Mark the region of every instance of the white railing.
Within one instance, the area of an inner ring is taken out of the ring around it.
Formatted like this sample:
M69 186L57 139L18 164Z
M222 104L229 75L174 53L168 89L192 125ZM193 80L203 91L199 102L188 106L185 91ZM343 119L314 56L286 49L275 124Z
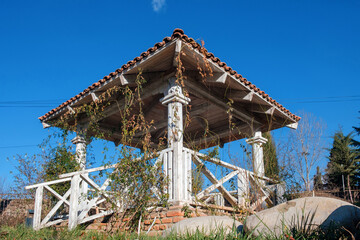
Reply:
M104 208L99 208L99 205L104 202L109 202L115 205L119 209L121 209L122 205L121 199L115 201L112 197L110 191L106 191L112 179L109 177L100 185L94 181L89 177L89 173L117 168L117 164L112 164L114 165L103 166L85 170L58 175L60 179L41 183L25 187L25 189L36 189L33 223L33 229L37 230L64 222L64 221L68 221L68 228L73 229L79 224L85 223L92 220L112 214L115 210ZM55 205L47 214L43 219L42 216L43 211L42 211L44 195L44 189L57 198L59 200ZM51 186L59 183L64 183L66 182L70 182L70 187L63 196L61 195L54 190ZM67 214L65 214L59 219L54 220L54 217L62 205L69 209ZM168 155L171 149L166 149L157 153L158 156L155 162L154 166L160 161L161 161L164 155ZM89 188L89 192L96 192L96 194L90 196L88 192L84 193L81 192L81 184L87 184ZM158 189L151 188L156 197ZM95 214L90 213L91 208L96 210Z
M202 172L212 184L212 185L203 190L195 196L193 198L194 203L208 203L211 199L216 203L223 205L225 201L219 198L220 197L225 199L234 207L246 207L253 210L258 206L265 201L270 205L274 205L274 204L270 197L272 185L268 185L277 183L270 178L258 176L255 173L223 161L217 158L207 156L207 155L185 148L184 147L184 152L191 154L193 163L200 168ZM224 167L232 171L225 176L218 180L215 175L205 165L205 161ZM228 191L224 185L224 183L237 176L237 191ZM251 202L250 195L250 186L257 191L258 195L255 201ZM216 188L220 193L211 194Z
M58 180L51 181L27 186L26 189L36 189L35 200L33 227L36 230L63 222L68 220L68 228L73 230L77 225L114 213L111 208L101 208L100 203L109 202L118 207L120 211L124 205L121 199L114 200L111 192L107 190L111 182L110 176L100 185L90 178L88 174L100 171L112 169L116 169L117 165L114 164L60 175ZM202 173L208 178L212 185L193 196L189 195L191 199L185 199L186 201L196 205L201 204L206 204L212 201L216 204L221 206L225 206L225 198L232 207L245 207L253 209L265 201L270 205L274 204L270 198L270 192L278 185L266 185L266 183L275 183L271 178L257 176L255 173L231 164L192 150L183 147L184 170L191 168L191 162L198 166ZM167 160L172 159L173 149L167 148L157 153L157 157L154 166L161 161L163 165L163 169L164 173L169 179L173 179L173 170L172 161ZM54 196L59 200L43 219L42 217L42 209L44 194L44 189ZM206 161L231 170L227 175L218 180L215 175L205 165ZM56 192L51 186L56 184L70 182L70 188L62 195ZM233 191L227 190L224 184L234 177L237 177L237 190ZM253 202L249 202L250 196L250 185L253 190L255 187L259 195ZM62 205L69 212L58 219L55 219L55 215L59 210ZM87 184L89 188L86 193L82 193L81 184ZM167 190L170 198L173 193L172 184L169 184ZM155 187L151 189L155 196L159 197L159 189ZM191 189L191 178L184 184L189 184L189 189ZM95 192L95 194L87 194L90 192Z

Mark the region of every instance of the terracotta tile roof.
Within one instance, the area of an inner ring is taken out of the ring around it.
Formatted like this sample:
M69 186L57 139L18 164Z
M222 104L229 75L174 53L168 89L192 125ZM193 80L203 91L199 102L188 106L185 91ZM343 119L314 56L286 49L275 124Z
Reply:
M205 57L222 68L229 74L237 79L270 103L276 106L283 112L295 121L299 121L301 118L292 113L287 109L277 102L267 94L263 91L258 88L253 84L239 74L225 63L218 58L214 56L214 54L209 52L192 38L187 36L182 29L175 29L171 37L165 37L162 42L159 42L154 45L154 47L150 48L145 52L141 53L139 57L134 58L133 60L129 61L120 68L109 74L93 84L78 94L67 101L58 106L39 118L42 121L49 117L53 114L57 112L61 109L69 105L80 98L101 85L110 80L118 74L122 73L125 70L133 66L138 62L145 58L152 53L161 48L167 43L177 38L182 40L190 45L193 49L197 49L200 53L205 55Z

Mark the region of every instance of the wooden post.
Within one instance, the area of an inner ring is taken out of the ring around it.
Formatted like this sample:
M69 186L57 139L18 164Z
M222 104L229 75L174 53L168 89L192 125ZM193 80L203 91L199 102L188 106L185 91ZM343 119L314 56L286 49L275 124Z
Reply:
M79 183L80 185L80 175L75 175L72 177L71 184L71 192L70 199L69 216L68 230L72 230L77 227L78 222L79 202L80 188Z
M80 167L80 171L85 170L86 166L86 152L87 142L85 138L86 127L82 126L79 126L78 129L77 135L73 140L72 138L72 143L76 145L76 153L75 157ZM88 185L85 181L81 181L80 193L79 197L80 199L80 203L79 210L82 210L86 208L88 191ZM86 176L88 176L88 173L85 173Z
M263 137L262 136L261 131L256 131L254 137L250 138L246 140L247 143L252 145L252 154L253 168L254 172L257 176L264 177L265 173L264 163L263 158L263 150L262 145L266 143L267 139Z
M39 186L36 190L35 199L34 213L33 222L33 229L35 230L39 230L41 227L41 214L42 210L43 192L43 186Z
M249 180L246 172L244 171L242 172L240 172L237 176L237 181L238 193L237 191L238 197L238 205L245 207L246 201L249 197Z
M169 86L164 98L160 99L163 105L168 105L168 147L173 149L173 153L168 155L166 166L170 167L164 172L168 172L169 182L169 201L175 205L182 205L190 201L191 197L191 187L189 190L189 173L191 177L191 164L188 164L188 157L183 152L183 105L187 105L191 100L183 95L181 86L177 82L175 77L169 79Z

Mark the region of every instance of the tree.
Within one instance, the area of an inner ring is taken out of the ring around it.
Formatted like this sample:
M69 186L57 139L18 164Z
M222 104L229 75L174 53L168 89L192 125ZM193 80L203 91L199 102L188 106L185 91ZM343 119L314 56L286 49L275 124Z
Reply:
M316 169L316 174L315 174L313 179L314 183L314 190L319 190L323 188L322 174L320 170L320 168L318 165Z
M13 157L16 163L14 172L12 172L14 180L10 190L14 193L20 195L26 196L30 195L32 197L36 196L34 190L26 191L24 186L35 184L43 181L43 176L42 172L43 160L38 154L28 155L29 154L21 155L19 154Z
M310 175L316 163L321 160L324 152L324 143L322 139L325 127L325 123L310 113L302 113L298 114L303 117L300 122L297 130L290 132L288 142L289 146L287 156L290 165L294 170L302 182L306 191L310 191L311 187L311 179Z
M351 187L359 184L360 171L360 152L352 145L353 139L353 133L349 133L348 135L344 135L342 131L340 130L335 133L333 140L333 145L330 151L329 158L328 156L329 162L326 170L327 174L327 179L329 184L335 186L342 186L343 176L344 176L346 183L350 196L352 202Z
M26 154L24 155L17 155L13 157L16 163L15 168L16 171L12 173L14 178L14 183L11 189L14 193L26 196L27 195L34 197L34 190L26 191L23 187L30 185L46 181L58 179L58 175L78 170L78 164L75 159L75 154L71 145L67 145L68 141L69 131L56 130L46 138L39 146L41 152L31 155ZM63 195L70 185L70 182L53 185L52 188L61 195ZM52 199L56 201L56 198Z
M263 133L263 137L264 137L268 140L266 144L264 144L263 148L264 154L264 158L265 176L278 180L279 178L279 167L277 153L275 143L272 136L270 132L267 132Z
M360 150L360 141L358 141L354 139L353 138L352 144ZM354 129L356 134L359 136L360 136L360 127L357 127L353 126L353 130Z

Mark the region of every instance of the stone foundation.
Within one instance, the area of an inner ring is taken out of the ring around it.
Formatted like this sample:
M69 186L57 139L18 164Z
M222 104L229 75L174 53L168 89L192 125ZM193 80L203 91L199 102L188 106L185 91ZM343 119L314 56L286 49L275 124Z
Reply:
M151 228L148 234L150 236L161 235L163 231L169 228L178 222L187 218L216 215L226 215L230 217L231 213L217 210L212 211L193 207L189 207L185 210L178 206L172 206L168 208L159 208L149 214L149 216L145 217L141 224L141 232L145 233ZM123 224L129 220L128 218L124 218L122 223L112 221L110 217L109 222L104 223L104 220L97 220L87 226L85 230L114 231L120 229ZM129 230L125 228L124 231Z

